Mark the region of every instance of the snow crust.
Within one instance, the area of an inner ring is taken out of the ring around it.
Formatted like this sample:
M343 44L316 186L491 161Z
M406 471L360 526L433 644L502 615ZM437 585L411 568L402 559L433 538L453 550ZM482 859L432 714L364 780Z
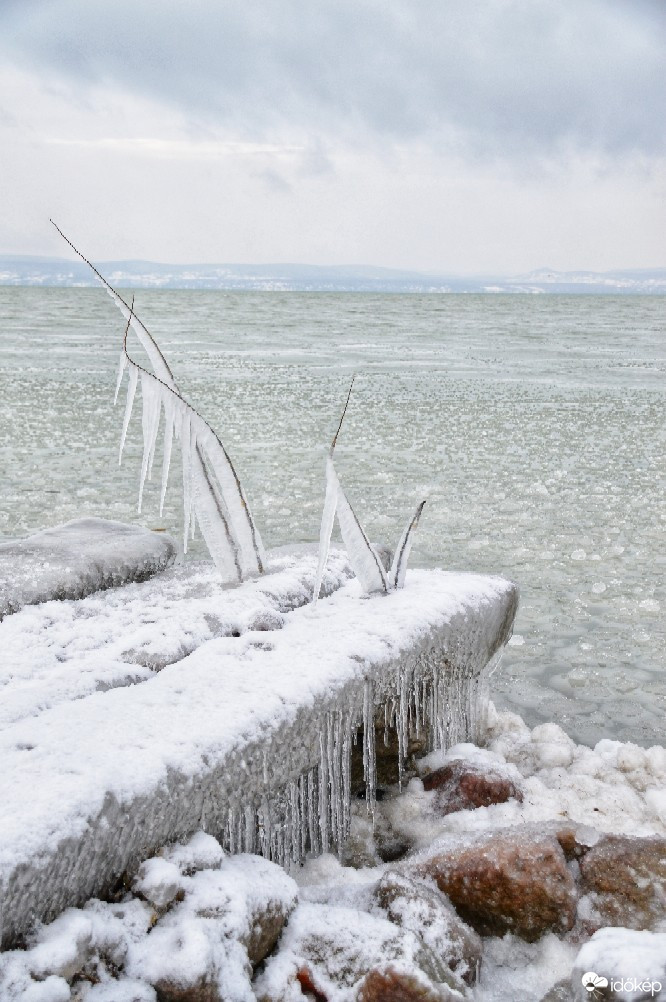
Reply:
M100 690L129 685L152 678L155 671L181 660L213 637L229 637L253 631L278 631L284 624L285 613L310 601L315 562L314 553L296 551L270 555L269 574L235 588L224 588L214 567L207 563L178 564L146 582L129 584L75 601L46 602L25 608L0 623L0 648L4 652L0 669L0 727L38 715L59 703L81 698ZM331 555L323 584L324 594L330 594L353 574L344 555L337 549Z
M0 619L26 606L55 599L76 599L105 588L114 587L133 581L141 581L166 568L176 558L175 544L169 536L140 527L104 519L90 517L71 521L63 525L36 533L24 539L0 544Z
M602 928L582 947L575 960L571 978L575 999L589 998L589 994L582 985L582 978L585 973L592 972L607 979L616 999L628 1002L637 999L666 999L666 933L617 928Z
M354 732L384 704L404 737L411 720L427 730L433 747L479 736L484 722L485 698L483 672L509 636L516 605L516 588L504 579L414 570L403 590L361 601L358 582L353 579L313 608L296 608L283 616L282 630L249 629L240 636L216 636L139 685L112 688L65 700L59 692L41 712L23 714L0 731L0 795L4 809L0 825L0 886L4 901L4 939L10 938L36 915L48 918L97 892L164 844L203 828L219 834L231 851L258 851L275 860L300 859L308 848L318 853L343 842L350 824L349 756ZM125 616L148 618L148 631L154 634L157 615L150 592L134 588L134 605L109 592L108 633L126 643ZM243 585L266 612L266 594L286 605L294 590L294 576L286 573ZM58 634L63 624L75 642L80 639L75 611L64 602L50 608L42 645ZM365 753L368 787L373 787L374 727L368 727ZM110 643L99 653L105 670L112 671L119 647ZM93 638L84 625L84 649ZM310 590L316 565L312 557Z

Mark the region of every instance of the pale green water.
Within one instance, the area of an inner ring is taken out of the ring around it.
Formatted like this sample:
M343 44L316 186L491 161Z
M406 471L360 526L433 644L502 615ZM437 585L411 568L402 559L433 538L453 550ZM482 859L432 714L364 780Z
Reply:
M495 682L496 700L515 706L530 722L553 719L588 743L608 735L647 744L666 739L665 453L666 297L567 297L178 292L139 292L135 309L158 339L185 395L221 434L243 481L266 545L316 539L323 496L324 447L331 439L352 371L359 374L337 453L337 469L372 539L394 543L406 519L426 490L430 496L413 553L413 563L507 574L521 585L522 603L514 639ZM180 530L179 467L173 466L168 509L159 519L156 481L147 490L142 517L135 514L141 445L140 407L136 408L121 469L116 460L122 413L111 406L123 322L103 291L2 288L0 292L0 536L11 537L88 513Z

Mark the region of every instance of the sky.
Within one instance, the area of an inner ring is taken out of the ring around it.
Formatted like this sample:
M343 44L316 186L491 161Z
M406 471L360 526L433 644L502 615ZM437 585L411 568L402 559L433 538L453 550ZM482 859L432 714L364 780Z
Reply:
M48 222L51 216L93 260L142 259L170 262L365 264L446 274L520 274L543 266L561 270L665 267L666 263L666 0L201 0L3 0L0 21L0 253L68 256L69 252Z

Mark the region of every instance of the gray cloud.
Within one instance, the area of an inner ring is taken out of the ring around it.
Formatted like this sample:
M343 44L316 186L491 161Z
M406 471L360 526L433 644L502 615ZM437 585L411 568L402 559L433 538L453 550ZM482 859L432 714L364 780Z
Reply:
M666 5L660 0L488 0L484 4L460 0L316 0L254 0L249 4L219 0L116 0L112 5L81 0L26 0L8 6L0 19L0 51L15 65L68 80L73 91L83 95L92 85L111 86L168 103L189 119L194 133L217 127L254 141L301 132L372 146L418 141L470 157L548 156L575 151L658 154L665 152L666 92Z

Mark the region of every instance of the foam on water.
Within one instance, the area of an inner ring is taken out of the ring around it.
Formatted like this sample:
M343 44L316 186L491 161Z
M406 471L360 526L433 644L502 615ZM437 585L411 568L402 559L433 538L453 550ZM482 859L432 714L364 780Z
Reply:
M426 489L430 498L415 541L411 564L504 573L521 584L522 602L516 629L524 643L511 645L494 681L494 698L515 708L532 723L556 719L579 739L591 744L607 735L648 745L663 738L666 690L662 652L666 649L664 551L664 411L666 351L663 329L663 297L429 296L138 291L135 308L156 335L188 398L222 436L242 479L267 546L317 539L321 514L325 444L330 442L351 371L359 372L335 466L371 540L396 540ZM123 324L103 291L1 288L3 339L0 348L0 459L7 474L0 488L0 536L11 538L85 514L134 521L142 442L140 413L130 423L123 468L116 467L121 414L111 407ZM175 482L159 517L160 479L146 485L141 522L179 534L181 499ZM200 540L190 550L203 557Z

